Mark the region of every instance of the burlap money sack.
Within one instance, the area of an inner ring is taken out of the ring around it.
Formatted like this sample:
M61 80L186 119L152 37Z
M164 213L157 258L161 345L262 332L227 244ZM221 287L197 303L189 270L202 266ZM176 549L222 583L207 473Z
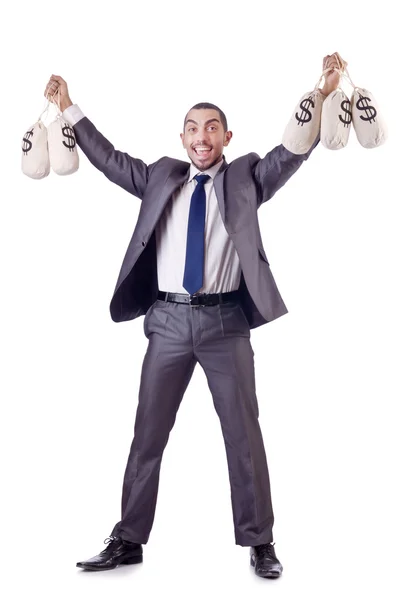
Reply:
M21 166L24 174L34 179L41 179L49 175L50 169L50 165L47 141L47 128L39 117L38 121L30 127L23 137L22 144L22 161Z
M309 92L302 97L297 105L283 134L282 143L287 149L296 154L304 154L311 148L320 131L323 105L326 98L321 93L319 87L322 79L328 71L334 70L334 67L326 67L323 71L312 92ZM340 67L343 66L341 62Z
M327 148L333 150L344 148L348 143L352 120L352 116L351 103L349 99L342 89L339 88L328 95L323 104L322 109L320 131L320 139L323 145Z
M314 90L302 96L293 113L287 125L282 138L282 144L291 152L298 155L306 153L312 146L319 132L320 128L321 114L324 97L320 92L317 85Z
M380 114L378 105L374 98L373 94L366 89L356 86L353 82L345 65L340 65L336 71L352 85L354 91L349 102L340 89L339 89L329 95L323 105L321 124L321 140L327 148L338 149L346 145L350 129L349 120L353 125L359 143L366 148L374 148L384 143L387 138L386 126Z
M379 110L378 104L373 95L369 90L355 86L352 98L352 116L353 124L359 143L366 148L374 148L383 144L387 138L386 126Z
M79 167L79 159L74 131L72 126L58 113L55 120L48 126L48 145L51 168L57 175L69 175L77 171Z

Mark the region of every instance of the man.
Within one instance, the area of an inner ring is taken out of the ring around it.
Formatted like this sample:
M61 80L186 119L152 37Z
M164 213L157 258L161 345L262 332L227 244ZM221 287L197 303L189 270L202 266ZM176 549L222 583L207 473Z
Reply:
M162 456L180 403L198 361L204 369L222 427L228 463L236 544L250 547L251 564L258 576L272 578L280 577L283 568L275 553L272 532L274 521L266 456L258 418L259 414L255 385L253 353L250 342L250 330L285 314L287 310L274 281L261 240L257 211L297 170L319 142L319 135L307 154L295 155L280 144L263 158L252 152L227 164L223 151L232 138L225 115L217 106L207 103L196 104L186 115L181 140L191 162L164 157L149 165L116 149L70 99L66 81L53 74L45 90L45 96L57 101L65 119L73 125L77 143L94 166L109 179L143 201L137 223L124 259L110 306L112 319L117 322L131 320L144 314L144 332L149 341L143 364L133 439L124 477L121 520L114 526L106 548L98 555L76 565L87 570L103 570L142 561L142 544L147 543L154 518ZM338 87L340 73L332 70L326 76L322 92L325 96ZM324 58L323 69L339 67L335 53Z

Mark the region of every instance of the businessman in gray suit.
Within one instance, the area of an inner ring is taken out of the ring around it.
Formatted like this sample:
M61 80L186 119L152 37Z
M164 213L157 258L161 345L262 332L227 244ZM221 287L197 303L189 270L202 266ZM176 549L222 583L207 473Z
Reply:
M308 158L319 141L319 136L306 154L295 155L279 144L262 159L255 153L246 154L227 164L223 151L233 137L222 109L210 103L200 103L191 108L185 117L181 139L190 161L186 162L165 156L150 165L115 148L70 99L66 82L60 76L52 75L45 90L45 96L57 101L65 118L73 127L77 143L92 164L110 180L141 200L139 216L123 261L110 306L111 317L115 322L128 321L144 315L144 332L149 344L143 362L133 439L124 475L121 519L113 528L105 549L93 558L77 563L78 567L90 570L112 569L121 564L134 564L142 561L142 545L147 543L154 520L162 456L180 404L197 362L204 370L221 425L227 456L236 544L250 547L250 561L258 576L270 578L280 577L283 568L275 553L272 531L274 522L267 462L259 421L259 411L255 389L254 356L250 341L250 330L286 314L287 310L274 280L262 243L257 214L258 208L275 194ZM338 86L340 74L330 70L321 92L326 96ZM322 67L338 67L335 53L324 58Z

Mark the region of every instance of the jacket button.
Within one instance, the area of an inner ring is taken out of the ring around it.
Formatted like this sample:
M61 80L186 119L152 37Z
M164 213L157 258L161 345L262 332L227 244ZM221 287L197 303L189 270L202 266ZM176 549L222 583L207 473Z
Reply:
M145 242L143 240L142 242L142 246L145 246Z

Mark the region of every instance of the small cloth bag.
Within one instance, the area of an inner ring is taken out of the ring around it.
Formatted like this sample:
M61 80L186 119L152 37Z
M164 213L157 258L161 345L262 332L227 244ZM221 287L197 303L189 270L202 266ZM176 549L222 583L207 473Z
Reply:
M352 118L351 101L339 85L336 90L330 93L325 100L322 107L320 140L327 149L336 150L343 148L347 145L351 128ZM341 77L346 67L339 59L339 56L336 52L336 58L338 65L334 70L340 73Z
M41 114L38 121L30 127L23 137L22 144L22 159L21 163L22 171L25 175L34 179L42 179L49 175L50 171L50 165L47 140L47 128L41 120Z
M352 114L353 124L359 143L365 148L371 149L382 145L386 140L388 136L385 123L379 109L378 104L373 95L370 91L364 88L355 87L352 99Z
M328 95L323 104L321 120L321 134L320 138L322 143L327 149L336 150L343 148L347 145L351 128L352 118L351 102L343 90L339 88Z
M302 96L293 113L284 132L282 139L282 143L286 149L295 154L304 154L311 148L319 132L320 128L321 113L324 97L320 92L317 85L313 91L309 92Z
M79 156L77 152L76 140L73 128L62 116L62 111L57 103L58 113L56 118L48 127L48 147L51 167L54 172L59 175L70 175L77 171L79 167Z
M288 150L295 154L304 154L310 149L320 132L322 109L325 98L320 91L319 87L322 79L325 74L333 68L329 67L324 69L313 91L306 94L301 98L283 134L282 143Z
M321 140L325 147L332 149L339 149L346 146L349 136L350 126L352 122L359 143L366 148L374 148L384 143L387 138L386 126L380 113L378 105L372 93L366 89L358 87L353 83L345 65L344 68L336 69L353 87L353 91L350 102L342 89L338 89L328 96L323 105L321 124Z

